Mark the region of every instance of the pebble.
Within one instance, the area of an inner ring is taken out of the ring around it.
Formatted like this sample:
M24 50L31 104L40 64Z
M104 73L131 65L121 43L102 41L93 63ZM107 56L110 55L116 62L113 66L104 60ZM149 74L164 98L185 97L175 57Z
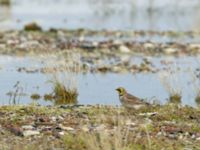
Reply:
M0 44L0 48L2 49L6 48L6 45L4 44Z
M194 134L192 134L191 138L194 139L196 138L196 135Z
M122 72L122 71L121 67L117 66L113 66L112 71L115 72Z
M159 113L155 112L148 112L146 113L140 113L139 116L153 116Z
M124 45L121 45L119 48L120 52L125 53L129 53L130 51L130 49Z
M131 120L127 120L126 123L127 126L136 126L136 123L132 122Z
M123 43L121 40L114 40L113 43L115 45L119 45Z
M74 131L75 129L71 127L66 127L62 125L59 125L59 127L63 130L70 131Z
M95 128L97 132L98 131L102 131L107 127L103 124L101 125L100 125Z
M190 44L190 46L189 44L190 48L200 48L200 44Z
M63 122L64 118L62 116L58 116L57 118L58 120L62 120Z
M21 127L23 130L33 130L35 128L31 125L25 125Z
M168 48L164 49L164 52L167 54L172 54L178 51L178 49L174 48Z
M56 120L56 117L52 116L54 117L51 117L51 120L54 122L56 122L57 118Z
M175 134L168 134L168 137L172 139L176 139L177 137L177 135Z
M144 48L148 49L156 47L153 45L155 44L150 43L144 43Z
M10 45L14 45L19 44L19 41L17 40L7 40L7 44Z
M199 137L195 139L198 141L200 141L200 137Z
M65 134L62 130L60 133L59 131L59 135L63 136Z
M89 132L89 130L88 126L85 125L80 129L85 132Z
M157 135L157 136L161 136L162 134L162 132L158 132Z
M40 132L36 130L36 131L31 130L27 130L23 132L23 135L26 137L35 135L39 135L40 133Z
M184 138L183 134L180 134L178 138L178 139L182 140Z

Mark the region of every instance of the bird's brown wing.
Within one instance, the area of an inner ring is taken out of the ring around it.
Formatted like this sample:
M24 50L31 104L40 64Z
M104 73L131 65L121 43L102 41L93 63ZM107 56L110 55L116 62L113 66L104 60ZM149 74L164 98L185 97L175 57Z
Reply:
M126 99L127 103L128 103L137 104L135 105L140 104L148 104L148 103L139 98L128 93L126 93Z

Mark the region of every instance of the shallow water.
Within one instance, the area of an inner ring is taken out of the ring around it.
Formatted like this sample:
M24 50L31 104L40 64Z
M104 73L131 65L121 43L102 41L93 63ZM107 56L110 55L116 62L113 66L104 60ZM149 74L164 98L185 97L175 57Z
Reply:
M151 61L156 67L162 69L157 73L140 73L132 74L128 73L124 74L115 74L111 73L103 74L78 74L76 78L77 82L78 92L79 93L78 100L80 104L101 104L118 105L119 103L118 96L115 90L117 87L122 86L126 88L129 92L139 97L147 99L149 102L156 98L161 103L166 103L169 93L167 86L162 83L165 81L173 88L177 90L181 90L182 95L183 99L182 100L183 104L187 104L195 107L195 103L194 99L195 95L195 91L199 85L199 78L196 78L194 71L200 67L198 57L183 57L179 58L171 57L148 57ZM39 68L43 66L43 59L39 58L31 57L20 57L4 56L0 56L0 84L0 105L10 104L14 103L13 102L13 96L11 99L6 93L15 91L14 85L19 82L18 88L21 90L22 96L17 96L15 103L20 104L28 104L32 102L30 95L34 93L38 93L42 96L45 94L52 92L52 84L48 81L52 79L52 74L18 72L17 69L20 67L35 68ZM42 97L41 99L36 101L42 105L48 105L53 103L49 101L44 101ZM143 57L134 56L132 60L137 64ZM169 65L164 65L160 62L164 60L168 62L173 62ZM164 68L168 68L164 72Z
M179 31L198 30L200 25L200 17L199 12L200 2L197 0L177 0L173 1L165 0L148 0L150 1L142 0L102 0L98 1L94 0L36 0L33 1L29 0L11 0L11 6L0 6L0 28L9 29L22 29L25 24L34 21L38 22L44 29L48 29L51 27L58 28L75 29L79 28L100 29L116 29L125 30L129 29L138 30L172 30Z

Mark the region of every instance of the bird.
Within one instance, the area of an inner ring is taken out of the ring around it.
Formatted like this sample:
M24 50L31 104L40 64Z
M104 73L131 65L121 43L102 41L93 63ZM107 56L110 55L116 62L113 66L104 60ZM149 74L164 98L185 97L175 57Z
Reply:
M119 95L119 99L123 107L124 106L125 108L129 108L138 109L142 107L150 105L150 104L139 98L128 93L125 89L126 88L120 87L119 87L115 90L117 91Z

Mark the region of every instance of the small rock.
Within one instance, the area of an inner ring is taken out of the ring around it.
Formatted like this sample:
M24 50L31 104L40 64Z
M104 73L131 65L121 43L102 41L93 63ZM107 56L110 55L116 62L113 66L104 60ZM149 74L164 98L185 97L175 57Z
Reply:
M182 140L184 138L183 134L180 134L178 138L178 139Z
M17 45L17 48L25 50L23 49L29 49L31 46L32 48L35 47L35 48L40 46L40 43L39 42L34 40L35 41L29 41L21 43L18 47Z
M200 141L200 137L199 137L197 138L195 139L199 141Z
M119 48L120 52L125 53L129 53L130 51L130 49L124 45L121 45Z
M60 133L59 131L59 135L63 136L65 134L62 130Z
M121 40L114 40L113 43L115 45L119 45L123 43Z
M0 44L0 49L2 49L6 48L6 45L4 44Z
M91 43L93 44L92 45L96 47L98 47L99 43L95 41Z
M19 44L19 41L17 40L7 40L7 44L10 45L14 45Z
M151 43L145 43L144 46L144 48L149 49L156 47Z
M155 112L148 112L146 113L140 113L139 116L153 116L159 113Z
M80 129L85 132L89 132L91 130L87 127L89 126L84 125L86 126L84 126Z
M101 131L105 130L106 126L102 124L103 125L100 125L95 128L97 131Z
M31 125L25 125L21 127L23 128L21 129L26 130L33 130L35 128Z
M190 44L190 46L189 44L190 48L200 48L200 44Z
M162 134L162 132L158 132L157 135L157 136L161 136Z
M56 120L57 120L55 116L54 116L50 118L52 119L51 120L54 122L56 122Z
M132 120L127 120L126 123L127 126L135 126L137 124L131 121Z
M189 136L189 132L185 132L184 136L185 134L185 136Z
M39 131L27 130L23 132L23 134L26 138L28 136L39 135L41 133Z
M168 134L168 136L167 137L171 139L176 139L177 137L177 135L175 134Z
M42 132L51 131L53 128L49 126L45 126L45 127L40 128L41 133Z
M122 70L123 69L119 66L113 66L112 71L115 72L121 72Z
M172 54L178 51L178 49L174 48L168 48L164 49L164 52L167 54Z
M63 122L64 118L62 116L58 116L57 118L58 120L62 120Z
M62 125L60 125L60 128L63 130L70 131L74 131L75 129L71 127L66 127Z
M83 36L81 36L77 39L81 42L83 42L85 40L85 36L81 35Z
M192 134L191 138L194 139L196 138L196 135L194 134Z
M60 131L62 132L54 131L52 133L53 136L59 139L60 138L62 138L60 137L64 135L64 132Z

